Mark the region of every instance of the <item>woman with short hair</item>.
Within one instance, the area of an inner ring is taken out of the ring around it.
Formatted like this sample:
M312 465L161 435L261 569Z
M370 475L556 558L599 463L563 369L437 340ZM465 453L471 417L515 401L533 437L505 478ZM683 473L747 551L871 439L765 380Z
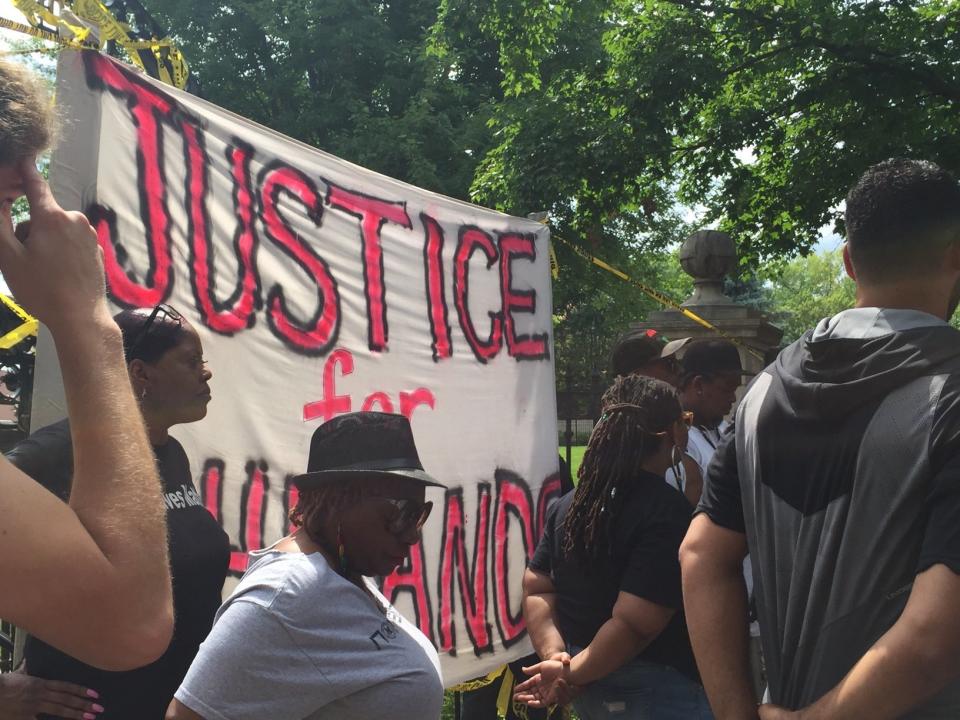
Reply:
M405 560L433 506L424 500L426 486L443 487L423 471L407 419L399 415L362 411L340 416L319 427L313 435L307 472L293 479L300 495L290 518L297 530L268 549L250 553L251 563L237 588L218 613L215 624L169 709L166 720L383 720L438 720L441 711L443 692L437 652L420 630L401 616L369 577L388 575Z
M229 540L217 521L201 503L183 446L168 433L173 425L195 422L205 417L211 396L208 382L212 376L203 357L202 343L196 331L172 306L161 305L151 308L124 310L113 318L121 330L128 372L153 449L163 488L167 517L167 535L173 585L175 624L174 635L165 653L155 662L133 671L109 672L92 667L30 636L24 652L26 672L42 686L45 680L65 681L92 691L84 708L73 702L75 713L56 717L97 717L103 720L160 720L210 628L219 603L229 564ZM69 422L64 420L36 431L7 455L14 464L63 500L69 500L73 471L73 457ZM137 508L117 508L118 512L137 513Z
M675 390L664 382L639 375L620 376L602 397L602 415L592 434L579 473L579 487L556 502L548 512L543 536L525 573L523 609L530 637L542 662L525 670L532 678L517 686L517 699L538 707L572 700L582 720L706 720L712 717L699 678L684 620L678 550L690 521L691 508L681 492L663 482L664 473L686 444L689 415L682 412Z

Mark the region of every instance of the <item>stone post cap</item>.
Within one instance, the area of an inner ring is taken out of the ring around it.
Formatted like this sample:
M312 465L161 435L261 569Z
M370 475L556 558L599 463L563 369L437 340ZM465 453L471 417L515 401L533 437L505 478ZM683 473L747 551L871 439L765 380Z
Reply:
M722 289L723 278L737 269L737 253L735 243L729 234L715 230L700 230L690 235L684 242L680 250L680 263L685 272L693 278L695 288L691 297L682 304L686 306L707 305L726 305L733 304L732 300L723 294Z

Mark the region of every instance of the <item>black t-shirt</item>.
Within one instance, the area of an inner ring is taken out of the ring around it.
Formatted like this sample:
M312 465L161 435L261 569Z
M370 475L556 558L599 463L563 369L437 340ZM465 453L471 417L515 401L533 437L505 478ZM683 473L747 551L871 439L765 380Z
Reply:
M678 557L679 547L690 523L691 507L683 495L665 483L662 477L642 471L627 492L621 494L613 535L615 542L611 555L598 561L584 563L573 556L565 558L562 549L565 534L563 525L574 497L574 492L566 494L548 511L543 536L529 564L532 569L550 575L557 590L557 610L560 632L569 645L587 647L603 624L609 620L619 592L626 592L677 611L663 631L637 656L645 660L671 666L699 683L699 678L690 644L683 612L680 569Z
M106 672L81 663L33 637L28 638L25 650L27 670L31 676L73 682L96 690L106 711L97 716L101 720L162 720L167 708L203 641L211 629L214 616L221 602L221 591L229 565L229 541L227 535L203 505L192 481L188 460L180 443L171 437L163 446L154 448L167 508L168 541L173 581L175 624L173 639L165 654L150 665L129 672ZM64 500L68 500L72 475L72 453L69 426L65 420L37 431L7 455L18 467Z

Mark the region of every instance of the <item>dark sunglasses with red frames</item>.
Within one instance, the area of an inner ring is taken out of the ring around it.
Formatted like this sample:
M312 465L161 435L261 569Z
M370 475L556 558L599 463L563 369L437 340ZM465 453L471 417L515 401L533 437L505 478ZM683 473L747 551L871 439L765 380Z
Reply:
M422 502L409 498L396 498L380 496L371 496L386 504L389 508L388 513L387 528L390 533L398 536L405 534L411 530L420 531L430 515L433 505L432 501Z

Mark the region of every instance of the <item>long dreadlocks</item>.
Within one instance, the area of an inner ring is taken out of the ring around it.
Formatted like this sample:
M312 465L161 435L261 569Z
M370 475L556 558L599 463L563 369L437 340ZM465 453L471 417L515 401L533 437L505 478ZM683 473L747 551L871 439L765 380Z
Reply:
M619 376L601 398L602 415L591 436L578 475L579 481L570 510L565 518L563 551L568 557L572 554L586 561L596 560L611 552L613 545L613 532L618 514L645 459L656 453L662 440L657 434L667 430L680 417L681 409L677 395L672 387L661 381L639 375Z

